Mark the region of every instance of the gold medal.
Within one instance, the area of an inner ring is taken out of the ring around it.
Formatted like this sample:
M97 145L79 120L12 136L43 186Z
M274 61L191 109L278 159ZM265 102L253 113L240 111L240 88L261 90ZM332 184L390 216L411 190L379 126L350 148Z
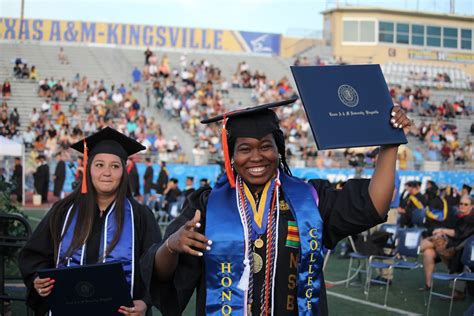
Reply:
M289 206L284 200L280 200L279 203L279 207L280 211L286 211L290 210Z
M263 266L263 260L261 256L255 252L253 252L253 273L255 274L261 271Z
M254 243L255 247L259 249L263 247L264 243L262 239L260 238L259 238L255 240Z

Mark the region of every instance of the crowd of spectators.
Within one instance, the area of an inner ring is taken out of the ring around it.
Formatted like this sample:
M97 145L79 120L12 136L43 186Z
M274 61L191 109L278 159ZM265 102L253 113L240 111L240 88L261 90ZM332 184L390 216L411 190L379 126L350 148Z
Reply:
M256 105L294 97L296 92L288 78L270 79L260 69L254 69L245 61L239 62L231 78L225 78L220 69L205 59L193 60L183 53L176 64L172 66L166 53L160 56L148 49L144 53L144 67L135 67L132 72L132 84L128 86L124 84L107 86L103 81L91 81L85 76L76 75L70 80L65 79L45 78L38 81L38 96L45 100L32 112L30 125L21 137L28 146L51 157L58 149L65 148L76 139L89 134L106 125L111 125L128 135L135 137L149 148L149 153L167 154L181 152L181 146L176 137L165 139L158 124L146 114L146 109L153 104L160 109L167 119L175 119L179 121L183 129L195 138L195 145L192 151L195 163L216 162L221 161L220 128L218 124L208 126L200 124L201 120L239 107L252 105L235 103L229 96L229 89L248 89L250 98ZM473 161L473 151L470 139L458 139L457 127L449 119L469 116L473 110L472 105L465 103L462 95L440 104L431 101L431 88L403 88L391 85L390 92L394 102L399 103L407 112L428 118L412 128L411 133L427 145L413 150L404 148L400 152L400 168L408 168L407 161L412 159L419 165L425 160L439 160L452 163L462 163ZM319 152L316 148L303 108L298 100L293 106L277 109L286 138L287 154L293 165L325 168L370 165L374 162L374 148L325 151ZM13 113L2 113L2 133L15 138L19 121L10 119L19 115ZM311 63L307 57L295 59L295 65L323 65L327 63L344 64L342 60L334 57L334 61L324 62L318 57ZM146 104L142 105L133 94L145 85ZM5 101L11 94L10 83L6 80L2 86L2 96ZM61 48L57 57L61 64L70 62ZM5 123L7 118L9 122L7 129Z

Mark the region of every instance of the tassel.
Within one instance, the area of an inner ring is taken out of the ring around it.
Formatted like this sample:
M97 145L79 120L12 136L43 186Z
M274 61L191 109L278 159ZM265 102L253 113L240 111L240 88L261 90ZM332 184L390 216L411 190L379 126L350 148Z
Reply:
M243 263L244 263L244 270L240 280L238 284L238 289L242 290L243 291L247 291L249 287L250 275L250 263L248 259L246 258Z
M226 125L227 119L225 116L224 118L222 130L221 140L223 148L225 168L228 180L230 184L231 188L235 188L235 179L230 160L229 155L229 151L227 139L227 134Z
M88 156L88 152L86 140L84 138L83 162L83 173L81 189L81 194L87 194L87 183L86 176L87 170Z

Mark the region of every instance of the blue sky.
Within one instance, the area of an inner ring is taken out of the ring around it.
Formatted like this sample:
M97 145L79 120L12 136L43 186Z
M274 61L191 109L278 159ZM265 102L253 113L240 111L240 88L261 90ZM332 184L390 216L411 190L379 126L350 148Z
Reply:
M415 10L418 6L419 11L449 12L449 0L311 0L160 0L25 0L25 18L32 18L94 21L105 22L146 24L155 25L223 29L281 33L286 34L303 34L311 30L322 30L322 17L319 13L327 8L334 7L337 1L341 5L355 5L378 6ZM0 17L20 17L20 0L0 0ZM460 14L474 16L474 0L456 0L456 12Z

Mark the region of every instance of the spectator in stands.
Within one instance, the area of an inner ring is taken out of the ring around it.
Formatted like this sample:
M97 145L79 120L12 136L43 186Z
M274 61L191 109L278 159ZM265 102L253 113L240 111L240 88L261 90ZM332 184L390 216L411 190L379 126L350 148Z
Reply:
M135 66L132 72L132 78L134 86L134 89L136 90L140 87L138 86L141 80L141 71L136 67Z
M42 103L41 107L42 111L42 113L48 114L50 112L51 108L50 100L48 99L47 99Z
M24 145L25 144L26 149L30 149L33 147L33 143L35 139L36 136L31 127L32 126L28 126L26 130L22 135Z
M43 79L39 81L38 92L38 96L43 97L50 97L51 95L51 89L48 83L48 79Z
M9 123L18 127L19 125L20 127L20 116L16 107L15 107L10 114L9 121L11 122Z
M29 79L33 80L37 80L38 78L38 73L36 67L33 65L31 68Z
M27 64L24 64L21 70L21 78L24 79L29 79L30 77L30 71Z
M149 48L148 46L145 52L144 51L145 59L145 65L149 65L149 59L153 54Z
M58 54L58 59L61 64L69 64L69 60L67 56L64 51L64 48L62 47L60 47Z
M11 86L9 81L7 80L5 80L2 86L2 97L5 99L9 99L11 96Z
M33 107L32 112L30 116L30 121L32 124L36 124L39 120L40 119L40 115L37 111L35 107L34 109Z
M420 249L423 253L423 266L425 274L425 289L429 290L432 284L432 276L436 263L442 261L448 265L450 273L461 272L463 267L460 261L460 254L463 249L456 249L463 241L474 234L473 198L469 196L465 195L461 197L455 223L454 228L438 228L433 231L433 236L422 241ZM464 293L456 291L455 298L461 298Z

